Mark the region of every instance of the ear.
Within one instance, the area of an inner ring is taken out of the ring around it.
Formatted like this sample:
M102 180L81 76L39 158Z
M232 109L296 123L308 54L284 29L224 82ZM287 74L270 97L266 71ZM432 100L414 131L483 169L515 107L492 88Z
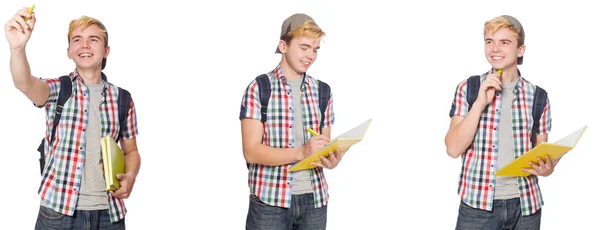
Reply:
M522 57L524 55L526 48L525 44L524 46L523 44L522 46L518 48L518 57Z
M285 41L281 40L280 39L278 46L281 53L284 54L287 52L287 45Z
M67 48L67 55L69 59L73 59L72 58L70 54L70 48Z
M106 46L105 49L104 59L105 57L106 59L109 55L110 51L110 46Z

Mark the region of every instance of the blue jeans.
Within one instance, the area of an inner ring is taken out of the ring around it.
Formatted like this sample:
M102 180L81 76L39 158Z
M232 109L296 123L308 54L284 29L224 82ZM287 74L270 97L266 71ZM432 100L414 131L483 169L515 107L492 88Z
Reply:
M502 200L494 200L492 212L473 208L461 201L458 218L456 228L456 230L503 230L507 229L514 230L540 230L541 214L541 209L532 215L526 216L521 215L520 198L512 198L514 199Z
M284 208L268 205L262 202L254 195L250 195L249 208L246 223L246 230L252 230L256 229L259 230L315 230L326 229L327 205L320 208L314 208L314 199L312 193L307 194L293 195L290 208Z
M106 230L125 230L125 220L123 219L115 223L111 223L108 210L98 210L88 211L76 210L73 216L68 216L40 205L40 209L35 227L36 230L57 229L76 229L95 230L99 229Z

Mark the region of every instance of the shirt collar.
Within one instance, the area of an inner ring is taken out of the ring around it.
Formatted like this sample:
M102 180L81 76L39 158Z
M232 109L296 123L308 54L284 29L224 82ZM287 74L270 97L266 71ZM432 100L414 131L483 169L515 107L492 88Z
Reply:
M287 85L287 79L284 75L283 71L280 65L278 65L273 71L275 75L276 79L280 80L285 84ZM302 86L310 86L310 81L306 78L310 77L305 73L303 73L302 82Z

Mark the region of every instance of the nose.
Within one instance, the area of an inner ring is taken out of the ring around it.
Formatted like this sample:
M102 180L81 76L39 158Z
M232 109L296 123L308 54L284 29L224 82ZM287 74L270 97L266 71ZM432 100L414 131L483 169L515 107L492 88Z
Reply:
M492 46L492 52L500 52L499 46L498 43L493 43Z
M89 43L87 40L82 40L82 48L90 48Z
M315 60L313 59L316 59L317 55L317 52L313 50L311 50L307 56L308 60L309 58L311 62Z

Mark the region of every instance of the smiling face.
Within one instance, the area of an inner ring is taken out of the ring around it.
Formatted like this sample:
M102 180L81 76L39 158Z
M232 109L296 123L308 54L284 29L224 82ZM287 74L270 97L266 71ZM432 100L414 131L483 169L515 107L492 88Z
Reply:
M110 48L108 45L108 35L105 26L97 19L86 16L83 16L78 19L72 20L69 26L68 40L69 44L67 51L68 57L74 61L79 70L86 69L93 69L100 68L100 70L104 68L103 64L103 60L109 56Z
M297 38L293 38L288 44L282 41L280 44L280 48L281 52L284 56L285 61L293 71L297 74L301 74L306 73L308 69L316 60L317 56L317 52L320 47L320 38L299 37Z
M102 30L96 25L92 25L85 28L79 28L74 30L71 36L69 44L68 53L69 58L73 59L76 64L77 68L84 69L90 69L101 68L103 58L109 57L108 56L110 49L105 43L105 42Z
M517 64L518 58L523 56L525 49L524 45L519 46L518 37L517 33L513 30L509 28L503 28L495 32L490 31L486 33L485 38L485 52L486 58L491 65L492 65L494 69L505 69L516 68Z

